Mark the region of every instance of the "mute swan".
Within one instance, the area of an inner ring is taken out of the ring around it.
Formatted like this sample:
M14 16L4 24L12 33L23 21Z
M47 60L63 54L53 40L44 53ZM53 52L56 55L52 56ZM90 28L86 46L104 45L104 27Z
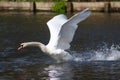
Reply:
M67 19L67 17L63 14L58 15L52 18L52 19L47 22L48 27L50 31L50 39L48 44L46 45L43 44L39 42L29 42L21 43L20 47L17 49L20 50L28 46L36 46L40 48L43 52L48 54L59 62L64 61L68 61L73 60L72 54L71 56L66 50L65 52L65 50L70 48L70 44L73 38L75 32L78 26L77 24L82 21L86 19L91 13L91 12L88 8L84 10L73 16L69 19Z

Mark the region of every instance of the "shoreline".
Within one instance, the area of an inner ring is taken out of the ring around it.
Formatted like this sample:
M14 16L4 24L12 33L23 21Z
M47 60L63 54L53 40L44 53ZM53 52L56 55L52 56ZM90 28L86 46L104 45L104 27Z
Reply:
M41 11L46 12L52 12L52 8L55 3L53 2L13 2L9 1L11 2L4 1L0 1L0 12L11 11L22 12L20 11L35 12L33 11L39 12L43 12ZM66 2L66 4L67 12L71 12L71 8L73 12L81 11L82 10L86 8L90 8L90 10L97 12L120 12L120 1L116 1L118 2Z

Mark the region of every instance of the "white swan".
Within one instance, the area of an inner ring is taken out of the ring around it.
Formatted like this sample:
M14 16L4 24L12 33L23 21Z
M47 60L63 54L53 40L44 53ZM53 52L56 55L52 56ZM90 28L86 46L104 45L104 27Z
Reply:
M48 54L59 62L62 61L66 61L73 60L73 57L66 51L65 50L70 48L70 43L72 40L75 32L78 26L77 24L82 21L86 19L91 13L91 12L88 8L86 9L81 12L80 12L69 19L67 19L67 17L65 15L61 14L54 17L50 20L47 23L48 27L50 31L50 40L48 44L46 45L43 44L39 42L29 42L21 43L20 47L17 49L19 50L25 47L30 46L36 46L40 48L43 52Z

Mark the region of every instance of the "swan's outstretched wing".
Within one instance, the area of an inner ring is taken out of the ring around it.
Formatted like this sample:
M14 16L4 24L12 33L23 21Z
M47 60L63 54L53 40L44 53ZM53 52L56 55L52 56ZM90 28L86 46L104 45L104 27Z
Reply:
M50 31L50 38L49 42L47 46L53 48L54 47L55 48L56 47L58 43L58 38L59 40L58 36L59 37L58 35L60 31L63 24L67 22L67 17L65 15L61 14L59 15L58 15L54 17L50 20L47 22L48 27Z
M80 12L72 17L68 20L66 16L62 14L54 17L50 20L47 22L48 27L50 31L50 40L47 46L47 47L62 49L68 49L70 47L70 43L72 40L75 32L78 26L77 24L82 21L86 19L90 14L91 12L90 13L89 9L85 9L84 11Z
M78 26L77 24L82 21L86 19L91 13L91 12L88 8L86 9L81 12L80 12L72 17L65 23L63 25L60 31L58 37L59 35L58 43L57 44L57 48L64 49L69 49L70 45L70 43L72 40L75 32Z

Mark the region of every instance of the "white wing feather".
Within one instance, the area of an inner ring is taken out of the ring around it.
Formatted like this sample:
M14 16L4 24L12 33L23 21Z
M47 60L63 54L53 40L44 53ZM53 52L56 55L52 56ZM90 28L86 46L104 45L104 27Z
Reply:
M61 14L59 15L58 15L54 17L50 20L47 22L48 27L50 31L50 38L49 42L47 46L53 48L55 48L57 46L58 40L59 39L58 36L59 33L63 24L67 22L67 17L65 15Z
M90 14L91 13L89 9L85 9L84 11L80 12L69 19L67 20L66 16L64 15L60 15L56 16L52 19L50 21L49 20L47 24L49 28L50 32L51 35L50 40L47 46L54 48L62 49L66 50L64 49L69 49L70 45L70 43L72 40L75 32L78 26L77 24L82 21L86 19Z
M82 21L86 19L91 13L89 9L85 9L84 11L80 12L72 17L64 24L63 25L60 32L59 33L59 37L60 35L59 40L57 46L57 48L64 49L69 49L70 47L70 43L73 39L75 32L78 26L77 24Z

